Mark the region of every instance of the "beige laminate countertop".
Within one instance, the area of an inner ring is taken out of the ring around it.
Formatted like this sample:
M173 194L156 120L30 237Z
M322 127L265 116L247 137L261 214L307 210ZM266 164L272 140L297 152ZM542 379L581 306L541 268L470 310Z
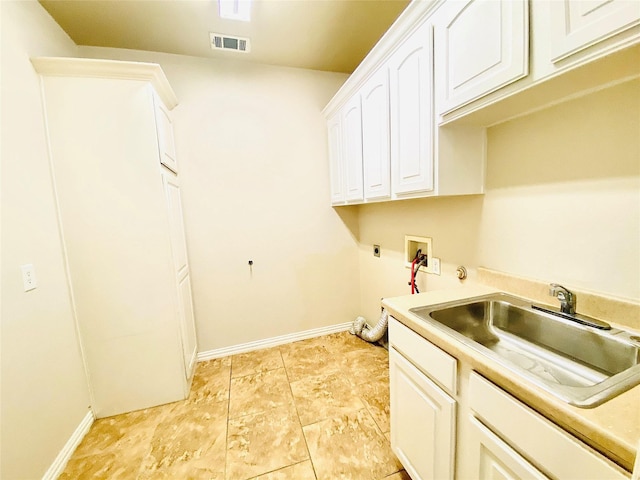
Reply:
M383 303L389 314L414 331L461 361L468 363L474 369L529 406L623 467L630 473L633 469L636 452L640 439L640 385L595 408L585 409L572 406L565 403L536 386L514 375L496 362L476 352L452 337L409 312L410 308L431 305L499 292L500 290L480 285L469 285L458 288L384 299Z

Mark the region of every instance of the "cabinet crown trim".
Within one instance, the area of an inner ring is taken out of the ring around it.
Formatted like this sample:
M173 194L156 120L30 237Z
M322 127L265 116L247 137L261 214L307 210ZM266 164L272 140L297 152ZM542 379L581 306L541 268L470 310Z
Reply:
M66 76L90 78L105 78L146 81L151 83L161 99L170 110L178 104L178 100L163 71L159 64L150 63L99 59L71 58L65 57L35 57L30 60L38 74L48 76Z
M388 58L402 42L412 34L414 30L421 26L443 0L412 0L411 2L376 44L336 93L323 110L324 118L329 118L338 111Z

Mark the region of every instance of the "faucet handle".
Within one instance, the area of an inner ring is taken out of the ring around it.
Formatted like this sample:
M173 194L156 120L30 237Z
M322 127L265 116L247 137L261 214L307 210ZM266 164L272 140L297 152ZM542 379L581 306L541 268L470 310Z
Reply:
M552 282L549 286L549 295L553 296L559 299L561 303L561 308L562 312L570 314L575 314L575 295L570 291L561 285Z

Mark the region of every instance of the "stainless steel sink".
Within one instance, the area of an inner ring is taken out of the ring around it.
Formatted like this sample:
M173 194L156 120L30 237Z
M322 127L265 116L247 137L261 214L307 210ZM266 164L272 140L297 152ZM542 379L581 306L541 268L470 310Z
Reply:
M410 309L419 318L448 333L475 350L489 357L569 404L585 408L595 407L640 383L640 341L633 333L614 328L605 330L585 325L553 313L535 309L531 303L523 299L505 294L494 294L461 301Z

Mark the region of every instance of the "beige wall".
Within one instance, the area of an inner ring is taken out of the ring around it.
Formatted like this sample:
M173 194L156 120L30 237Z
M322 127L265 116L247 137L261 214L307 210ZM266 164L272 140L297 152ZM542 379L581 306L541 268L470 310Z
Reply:
M421 275L418 286L431 289L459 285L454 273L458 263L473 267L482 266L536 279L565 283L567 287L577 287L640 302L640 82L637 79L488 129L488 150L486 194L482 196L416 200L361 206L359 217L362 312L370 319L378 319L380 297L408 293L409 272L402 264L404 234L432 236L434 255L443 260L443 276ZM381 244L382 258L372 257L372 244Z
M180 102L173 114L182 188L184 212L200 352L351 321L359 310L358 259L355 235L344 223L357 221L347 214L344 221L330 205L325 125L321 110L348 76L340 74L144 52L80 47L81 56L157 62L161 64Z
M59 28L38 3L1 1L2 134L1 155L1 218L2 240L1 263L2 298L1 313L1 479L41 478L88 411L89 399L66 280L49 167L38 78L29 61L29 56L50 55L74 56L77 50L74 44ZM34 264L38 288L29 292L23 292L20 264Z

